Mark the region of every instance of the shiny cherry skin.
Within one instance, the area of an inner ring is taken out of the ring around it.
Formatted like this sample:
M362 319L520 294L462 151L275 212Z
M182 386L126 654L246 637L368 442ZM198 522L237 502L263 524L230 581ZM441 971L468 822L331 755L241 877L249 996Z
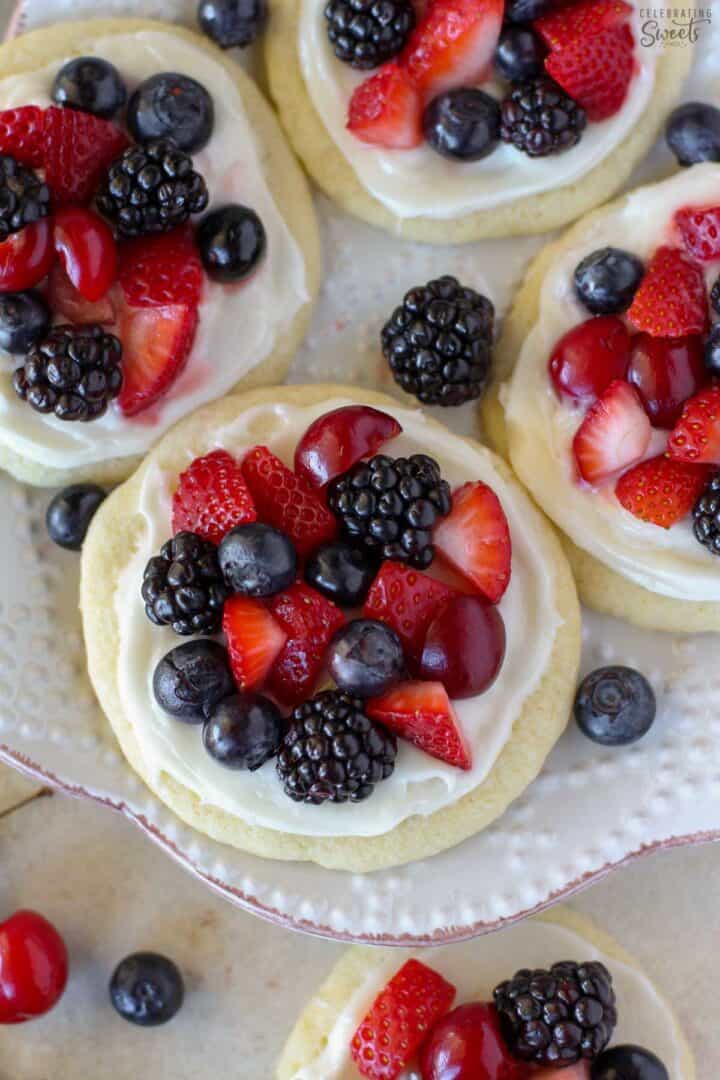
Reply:
M70 281L85 299L92 302L100 300L107 292L115 280L117 260L115 241L111 230L105 221L92 211L79 207L65 207L58 210L55 215L54 246Z
M467 698L484 692L492 685L501 667L505 655L506 637L504 622L497 607L482 596L459 596L448 601L429 626L421 656L419 673L422 679L442 682L451 699Z
M498 1016L493 1005L479 1002L466 1004L455 1008L436 1024L420 1051L420 1073L422 1080L523 1080L527 1075L527 1067L512 1058L502 1036Z
M20 1023L45 1014L54 1006L63 994L67 982L68 970L67 951L63 940L53 925L42 916L32 910L19 910L0 925L0 1024Z
M672 429L679 418L686 400L695 394L707 380L708 374L705 366L703 341L698 335L675 339L655 337L641 332L633 338L627 379L636 389L653 426L657 428Z
M53 225L50 218L43 218L27 226L0 243L0 292L19 292L37 285L49 272L55 254L53 244Z
M361 459L375 454L382 445L402 432L402 428L395 418L377 409L362 405L350 405L333 410L322 415L311 424L297 445L294 462L295 472L317 488L323 487L339 474L344 472Z
M624 378L629 364L631 347L630 335L622 320L614 316L597 316L575 326L556 343L549 360L549 374L555 388L560 395L566 395L576 399L598 399L614 380Z

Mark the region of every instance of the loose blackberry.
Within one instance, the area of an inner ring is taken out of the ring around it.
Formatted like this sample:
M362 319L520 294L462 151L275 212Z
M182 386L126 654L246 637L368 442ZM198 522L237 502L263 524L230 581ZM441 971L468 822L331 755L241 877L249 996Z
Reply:
M396 381L405 391L414 395L424 404L454 406L478 397L484 389L490 370L493 335L494 307L489 300L472 289L464 287L453 277L445 276L409 291L387 321L381 333L382 348Z
M693 529L696 539L714 555L720 556L720 473L717 473L709 482L693 509Z
M554 964L550 969L521 970L494 989L494 998L504 1037L511 1053L520 1060L544 1066L573 1064L579 1061L595 1059L608 1044L617 1021L612 977L603 964L596 962L581 964L569 961Z
M148 618L157 625L170 625L177 634L214 633L220 629L224 602L228 594L220 572L215 545L190 532L179 532L162 546L160 553L149 560L144 571L141 592Z
M368 461L361 461L332 481L328 489L328 506L339 520L346 537L386 558L405 562L419 569L426 569L433 560L434 550L431 540L431 531L438 519L447 515L452 505L449 484L441 478L440 467L431 457L416 453L407 459L376 455Z
M38 178L34 172L21 166L14 158L8 155L0 155L0 242L6 240L9 235L48 215L50 208L50 196L48 186Z
M157 139L141 145L131 145L111 166L97 196L97 205L102 214L113 222L121 236L127 237L166 232L185 222L191 215L203 212L207 207L209 199L207 186L203 177L193 169L192 157L180 150L170 139Z
M542 75L513 86L510 93L501 104L501 139L532 157L539 157L567 150L579 142L587 123L586 112L549 77Z
M119 395L123 380L121 364L122 346L118 338L96 325L81 326L59 325L52 328L46 337L30 349L22 365L15 370L13 378L14 389L18 395L40 413L54 413L59 419L67 421L93 421L104 414L110 401Z
M328 36L337 58L357 69L364 70L375 68L401 51L415 24L414 8L408 0L329 0L325 8Z
M318 805L328 801L337 803L361 801L371 795L376 783L389 777L393 773L397 747L395 736L373 721L365 714L362 701L343 691L329 690L317 695L294 710L279 750L276 767L285 792L292 800Z

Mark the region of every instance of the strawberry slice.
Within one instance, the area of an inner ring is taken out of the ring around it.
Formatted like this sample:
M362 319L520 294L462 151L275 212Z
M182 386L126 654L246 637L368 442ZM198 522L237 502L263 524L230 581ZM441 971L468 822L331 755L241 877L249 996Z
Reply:
M471 753L463 735L446 690L441 682L415 681L398 684L384 695L369 701L367 707L368 715L430 755L460 769L469 770L472 766Z
M261 520L286 533L293 541L300 556L304 557L320 545L334 538L336 534L336 521L321 499L302 478L298 477L279 460L267 447L259 446L248 452L242 463L242 471Z
M634 70L634 39L630 26L622 25L608 28L588 38L579 37L550 54L545 61L546 71L585 111L590 122L598 122L606 119L617 113L625 101Z
M627 316L635 327L657 337L681 337L705 332L708 320L708 305L703 271L687 254L679 249L664 246L657 249L650 261Z
M499 500L490 487L480 481L465 483L453 493L451 513L436 525L433 535L433 540L439 554L488 598L492 603L497 603L506 591L511 575L511 540L507 520Z
M124 151L130 142L123 131L113 123L84 112L52 106L45 110L43 135L44 141L44 163L46 179L56 205L67 204L85 204L89 202L109 164Z
M225 450L217 450L196 459L180 474L178 487L173 495L172 516L173 534L182 531L190 531L218 545L228 531L238 525L255 521L257 516L252 498L246 485L239 463Z
M707 262L720 259L720 206L703 209L689 207L680 209L675 213L674 218L682 237L686 249L691 257L700 262Z
M231 666L236 683L241 690L254 690L264 683L269 671L285 644L288 635L272 616L263 603L255 599L234 595L224 602L222 628L226 637Z
M203 268L194 239L193 230L188 224L157 236L145 236L125 242L119 250L119 280L129 304L138 307L149 307L179 304L195 306L200 302L203 283Z
M401 55L400 63L426 100L447 90L481 83L487 74L495 52L502 22L504 5L503 0L431 0L427 11L418 23Z
M123 300L116 288L111 288L100 300L90 301L84 298L71 282L61 262L56 261L51 269L48 282L48 297L51 308L59 321L80 325L100 324L109 325L116 321L115 303Z
M313 589L301 582L296 582L287 590L270 598L268 604L270 611L287 635L287 639L270 672L268 686L281 701L293 707L311 696L323 665L328 644L334 633L346 621L340 609Z
M44 114L42 109L36 106L31 105L0 111L0 154L9 154L23 165L33 168L40 168L44 162Z
M685 463L662 455L643 462L626 472L616 483L615 493L622 506L637 518L667 529L688 515L715 471L714 467Z
M720 385L715 384L707 387L686 402L681 417L670 435L667 451L671 458L683 462L720 464Z
M395 61L390 61L357 87L350 100L347 127L360 141L391 149L409 149L420 145L423 139L421 123L422 113L421 97L409 76Z
M652 431L650 421L635 390L622 380L615 380L587 412L573 440L573 449L578 469L582 478L592 484L598 483L641 460L648 448Z
M124 305L118 315L117 334L123 344L123 386L117 400L121 412L126 416L134 416L152 404L165 393L181 372L191 351L198 319L196 309L182 305L171 305L160 308L131 308Z
M587 39L606 30L626 23L632 14L633 8L622 0L581 0L579 2L534 20L533 27L551 49L558 50L579 39Z
M419 661L428 627L440 610L449 600L458 595L457 591L434 578L396 561L385 561L375 579L367 597L363 610L363 616L384 622L393 628L401 639L406 656L412 660Z
M351 1056L360 1074L370 1080L396 1080L408 1065L433 1026L451 1007L456 992L455 987L435 971L418 960L410 959L398 971L379 994L358 1027L350 1043Z

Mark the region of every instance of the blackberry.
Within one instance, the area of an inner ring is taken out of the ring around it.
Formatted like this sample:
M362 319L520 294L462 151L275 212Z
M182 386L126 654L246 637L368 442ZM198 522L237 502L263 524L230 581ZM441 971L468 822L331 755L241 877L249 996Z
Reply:
M406 459L377 455L367 461L361 461L332 481L328 489L328 506L339 520L346 537L388 559L398 560L420 569L426 569L433 560L434 550L431 541L431 531L438 519L447 515L452 505L449 484L441 478L439 464L426 455L416 454Z
M357 69L364 70L375 68L401 51L415 24L414 8L408 0L329 0L325 8L328 36L337 58Z
M505 1040L511 1053L521 1061L547 1066L558 1065L565 1066L584 1060L594 1060L608 1044L617 1021L617 1014L611 975L603 964L596 962L581 964L569 961L554 964L550 969L521 970L494 990L494 998Z
M693 529L696 539L714 555L720 555L720 473L717 473L709 482L693 509Z
M539 157L567 150L579 142L587 121L585 112L563 89L547 76L541 75L535 78L513 85L510 94L501 102L501 139L532 157Z
M13 377L14 389L18 395L40 413L54 413L57 418L67 421L93 421L104 414L110 401L119 395L123 380L121 364L122 346L118 338L98 325L79 326L59 325L52 328L46 337L29 350L22 365L15 370Z
M490 370L493 335L494 307L489 300L472 289L462 286L454 277L445 276L409 291L384 326L381 334L382 348L397 383L407 392L414 395L424 404L454 406L478 397L484 389Z
M292 714L278 754L276 768L286 794L295 801L318 805L328 801L337 803L361 801L371 795L376 783L389 777L393 773L397 747L395 736L368 718L361 700L343 691L331 690L323 692L296 708Z
M149 560L144 571L141 592L148 618L157 625L170 625L176 634L213 633L220 630L224 602L228 594L219 567L216 548L213 544L190 532L179 532L162 546L160 553Z
M121 236L127 237L166 232L187 221L191 215L203 212L207 207L209 199L208 191L204 178L193 169L192 158L168 139L157 139L141 145L131 145L111 166L97 196L97 205L102 214L113 222Z
M48 215L50 208L50 196L48 187L30 170L23 167L10 155L0 155L0 242L6 240L10 234L14 233Z

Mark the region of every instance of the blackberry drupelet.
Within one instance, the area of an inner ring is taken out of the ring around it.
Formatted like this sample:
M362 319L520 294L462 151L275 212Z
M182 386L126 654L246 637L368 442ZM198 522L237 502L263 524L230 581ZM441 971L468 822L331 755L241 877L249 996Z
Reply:
M714 555L720 556L720 471L709 482L693 509L693 529L696 539Z
M611 975L602 963L596 962L581 964L568 961L554 964L550 969L521 970L494 989L494 998L505 1040L512 1054L520 1060L546 1066L565 1065L596 1058L608 1044L617 1021L617 1014Z
M102 214L114 223L119 234L124 237L166 232L187 221L191 215L203 212L207 207L209 199L207 186L202 176L194 170L191 157L177 148L170 139L157 139L144 144L130 146L111 166L97 196L97 205Z
M212 633L220 631L224 602L228 594L220 571L215 545L190 532L179 532L162 546L160 553L149 560L144 571L141 592L148 618L158 626L169 625L177 634Z
M123 380L121 364L122 346L118 338L96 325L81 326L59 325L52 328L44 339L30 349L22 365L15 370L13 378L14 389L18 395L40 413L54 413L59 419L67 421L93 421L104 414L110 401L119 395Z
M409 291L383 327L381 338L383 352L397 383L407 392L414 395L424 404L454 406L476 398L483 392L490 370L493 335L494 308L489 300L472 289L464 287L453 277L445 276Z
M48 215L50 208L50 196L48 187L34 172L21 166L14 158L8 155L0 155L0 242L4 241L12 234Z
M368 461L361 461L332 481L328 489L328 506L338 519L347 538L387 559L399 560L419 569L427 569L435 556L430 534L437 521L448 514L451 507L450 486L441 476L439 464L426 455L417 454L406 458L393 458L383 455L376 455Z
M397 747L395 736L373 721L365 714L362 701L342 691L330 690L323 692L296 708L292 714L278 754L277 771L286 794L295 801L319 805L327 801L338 803L361 801L372 794L375 784L389 777L393 773Z
M561 152L570 148L579 142L587 122L585 111L558 85L546 75L542 75L513 86L510 93L501 103L501 139L532 157L538 157Z
M414 9L409 0L329 0L325 8L328 36L337 58L357 69L368 70L376 67L399 53L404 46L415 23Z

